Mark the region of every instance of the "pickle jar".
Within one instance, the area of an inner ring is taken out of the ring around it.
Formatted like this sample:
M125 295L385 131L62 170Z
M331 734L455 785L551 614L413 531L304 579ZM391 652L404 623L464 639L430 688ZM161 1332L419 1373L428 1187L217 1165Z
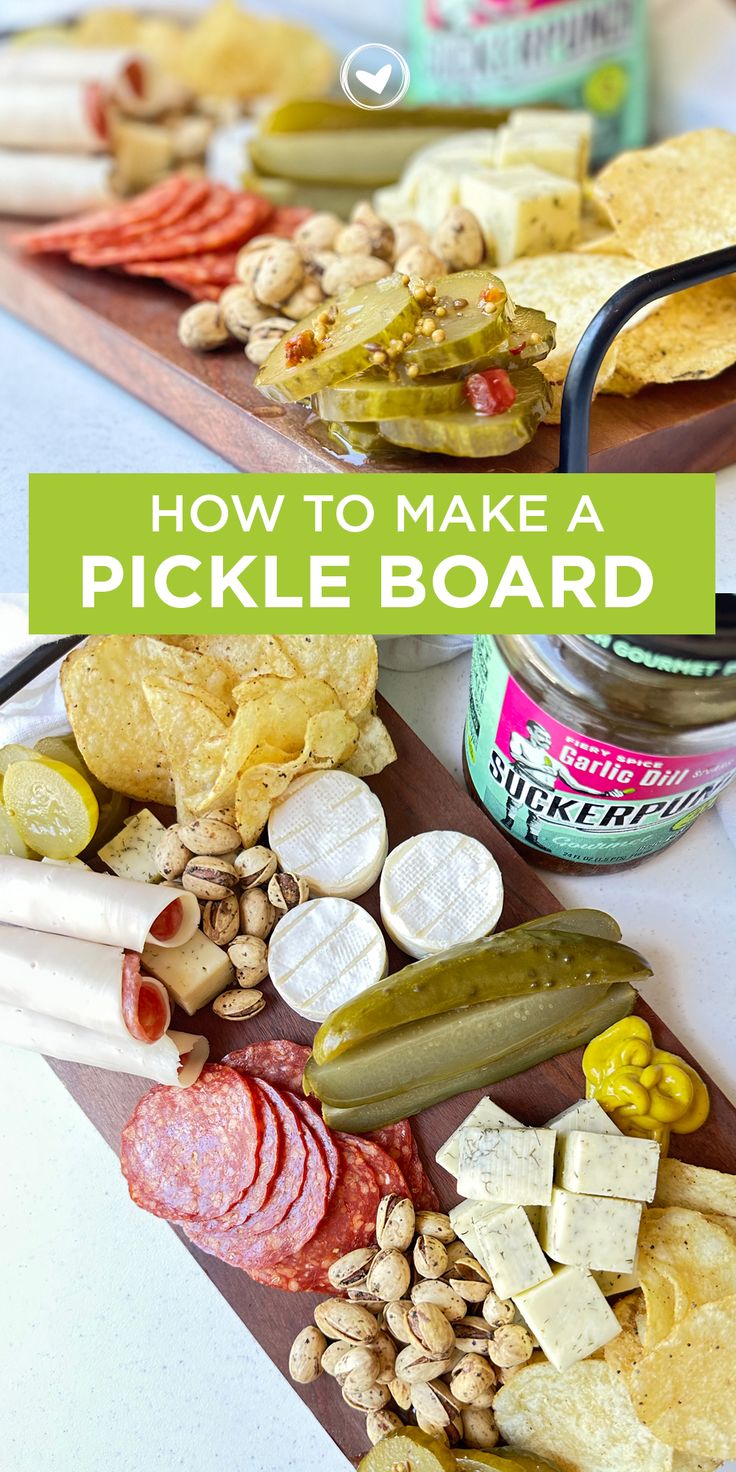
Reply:
M532 861L563 872L612 871L635 865L683 837L736 775L736 599L719 599L717 635L684 637L477 635L474 641L469 703L464 742L464 769L469 790L509 839Z

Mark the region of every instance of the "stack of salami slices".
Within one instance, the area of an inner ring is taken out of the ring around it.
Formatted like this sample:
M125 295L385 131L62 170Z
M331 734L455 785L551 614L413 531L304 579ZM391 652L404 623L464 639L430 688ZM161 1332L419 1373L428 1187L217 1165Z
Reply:
M327 1274L331 1264L350 1250L374 1242L376 1210L382 1196L393 1193L411 1196L417 1209L436 1209L437 1198L425 1172L408 1121L404 1121L363 1138L329 1131L318 1111L301 1093L301 1080L309 1050L291 1042L279 1040L251 1045L226 1056L222 1064L205 1067L197 1083L182 1093L156 1086L142 1098L123 1132L121 1162L132 1199L143 1208L180 1225L199 1248L246 1272L259 1283L290 1291L331 1291Z
M265 233L290 236L310 211L296 208L274 208L269 201L253 193L235 191L212 181L177 174L129 201L65 221L57 222L20 237L20 245L30 253L61 253L75 264L93 269L115 269L133 275L159 279L197 299L217 299L224 287L234 281L237 251L256 234Z

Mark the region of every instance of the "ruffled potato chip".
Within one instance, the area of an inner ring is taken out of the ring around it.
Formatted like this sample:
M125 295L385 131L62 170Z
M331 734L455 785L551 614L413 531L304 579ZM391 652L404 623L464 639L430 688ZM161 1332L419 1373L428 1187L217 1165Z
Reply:
M633 1406L639 1418L653 1433L681 1452L720 1461L736 1456L736 1293L718 1301L705 1303L692 1310L664 1341L642 1359L632 1372L628 1383Z
M266 674L273 674L286 677L300 673L280 647L278 639L273 635L198 635L162 636L165 642L190 651L205 654L228 663L240 681Z
M686 133L652 148L620 154L604 167L593 186L593 199L608 215L625 250L651 267L662 266L689 259L733 244L736 239L736 134L717 128Z
M356 776L363 778L378 774L398 758L391 736L381 719L374 711L370 710L358 713L355 719L360 734L357 747L353 755L344 765L344 769Z
M212 786L202 797L202 812L232 802L240 773L254 764L253 753L264 744L280 750L290 758L299 755L305 745L309 719L327 710L345 715L333 689L325 681L264 675L236 686L234 692L237 708L219 771Z
M273 804L283 795L294 778L303 772L337 766L349 756L357 743L358 733L356 725L343 710L331 710L310 717L307 722L303 749L299 755L288 761L272 760L284 754L264 745L252 752L252 763L242 770L238 779L235 798L236 821L244 848L255 844L266 825Z
M672 1158L664 1158L660 1164L655 1202L656 1207L679 1207L736 1218L736 1175L686 1163Z
M692 1308L736 1293L736 1245L729 1235L700 1213L680 1208L648 1210L643 1221L639 1241L639 1272L644 1286L647 1264L651 1262L659 1273L671 1283L674 1294L674 1319L680 1321Z
M167 677L149 677L143 680L144 693L161 739L174 785L178 822L186 822L199 812L202 800L214 783L221 766L232 722L229 706L208 692Z
M279 636L278 644L302 676L312 676L326 681L335 691L345 709L353 716L365 709L373 698L378 678L378 658L375 638L367 635L307 635L303 636Z

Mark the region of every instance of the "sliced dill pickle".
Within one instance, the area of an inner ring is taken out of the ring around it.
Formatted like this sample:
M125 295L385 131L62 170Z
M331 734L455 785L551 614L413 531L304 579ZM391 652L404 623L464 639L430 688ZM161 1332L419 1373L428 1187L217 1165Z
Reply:
M506 119L506 112L487 108L427 105L402 107L395 110L360 110L352 103L341 98L303 98L280 103L264 116L259 125L259 136L276 133L298 133L318 131L342 131L352 128L361 128L372 134L388 130L431 127L439 129L445 137L456 131L464 132L493 127ZM376 146L382 146L377 137Z
M334 1010L317 1031L312 1051L317 1064L324 1064L375 1037L414 1022L473 1005L510 998L545 996L584 985L642 981L653 973L639 953L624 945L583 933L562 934L550 925L499 932L482 940L410 964Z
M559 1472L557 1466L551 1462L511 1446L497 1448L497 1455L502 1459L504 1472L516 1472L517 1467L521 1472ZM475 1460L466 1461L467 1458L475 1459L486 1454L474 1452L468 1453L463 1451L456 1454L459 1472L476 1472Z
M327 307L322 306L294 326L294 333L287 336L278 343L257 376L256 385L266 397L279 402L294 402L318 393L333 383L361 372L370 366L366 345L384 345L413 328L419 316L420 307L410 289L404 285L400 276L395 274L368 285L357 288L337 303L328 304L337 313L325 342L314 357L305 357L293 366L288 366L287 345L303 334L314 330Z
M409 416L441 413L461 406L464 402L463 381L446 374L435 374L425 379L412 380L400 368L397 380L392 382L384 371L373 369L354 379L333 385L317 396L316 409L323 419L358 423Z
M404 1472L407 1468L412 1472L457 1472L455 1457L446 1444L415 1427L406 1427L389 1434L371 1448L358 1465L357 1472Z
M507 340L496 349L474 363L471 371L478 372L496 366L509 368L530 366L546 358L554 346L556 339L556 325L540 310L517 306L509 328Z
M427 418L413 417L378 421L380 432L390 443L418 451L440 453L455 457L472 458L487 458L507 455L520 449L532 439L539 424L551 404L551 390L537 368L529 367L508 374L518 395L510 408L499 414L489 416L476 413L468 402L460 408Z
M351 1133L367 1133L416 1114L454 1096L489 1087L551 1058L583 1046L599 1033L631 1012L638 994L624 982L607 987L582 988L574 994L579 1006L569 1017L535 1036L526 1036L504 1051L494 1054L494 1038L486 1038L488 1056L484 1062L468 1071L458 1070L454 1075L425 1081L379 1100L336 1106L323 1102L324 1121L333 1129ZM412 1080L416 1040L413 1029L407 1027L407 1047L399 1080ZM449 1041L460 1014L448 1014L444 1020ZM316 1093L309 1078L304 1077L308 1092ZM342 1061L346 1072L351 1054ZM507 1013L506 1021L511 1027L512 1019Z
M458 1449L455 1453L457 1472L524 1472L524 1464L518 1460L515 1452L510 1448L500 1448L495 1452L487 1452L474 1450Z
M502 1071L495 1077L505 1077L508 1058L514 1059L513 1073L531 1066L527 1059L541 1040L552 1039L557 1052L557 1038L573 1024L583 1023L609 986L605 983L574 987L566 991L541 991L465 1007L390 1030L322 1065L310 1058L305 1071L305 1081L322 1102L340 1106L369 1103L393 1097L408 1079L414 1088L451 1082L458 1076L497 1067Z
M354 108L349 124L336 131L325 130L282 133L261 131L248 141L248 154L255 169L262 174L310 183L323 183L360 186L364 190L372 190L396 182L415 153L443 140L449 129L438 127L396 127L383 129L379 141L370 130L355 126Z
M371 455L387 448L386 442L379 433L376 424L358 422L358 423L331 421L326 426L330 437L345 449L360 455Z
M593 909L567 909L546 916L538 917L514 928L515 931L543 928L583 934L617 942L621 941L622 935L621 929L617 921L607 913Z
M422 375L445 370L457 365L473 363L507 340L514 309L503 284L489 269L475 269L449 275L435 280L436 294L431 305L425 303L424 318L431 317L437 330L444 334L442 341L434 341L431 336L417 336L415 342L407 347L403 361L407 366L416 365ZM498 293L495 301L484 303L481 299L483 291ZM438 307L448 315L440 317L435 316ZM455 302L463 302L463 307L456 307Z

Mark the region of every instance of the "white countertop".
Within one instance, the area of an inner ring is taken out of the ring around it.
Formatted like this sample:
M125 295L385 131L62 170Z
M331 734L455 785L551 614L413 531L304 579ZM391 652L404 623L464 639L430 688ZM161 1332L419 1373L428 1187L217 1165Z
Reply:
M193 1467L209 1472L299 1472L313 1464L325 1472L345 1472L348 1464L167 1226L131 1205L114 1156L41 1058L0 1047L0 1238L4 1248L0 1368L0 1417L3 1472L176 1472ZM736 852L725 823L736 832L736 801L702 819L686 840L635 871L601 878L551 879L551 886L567 904L601 905L619 917L626 937L654 959L656 974L646 995L736 1101L736 993L733 986L733 896L736 891ZM468 658L414 674L383 672L383 691L457 777L466 699Z

